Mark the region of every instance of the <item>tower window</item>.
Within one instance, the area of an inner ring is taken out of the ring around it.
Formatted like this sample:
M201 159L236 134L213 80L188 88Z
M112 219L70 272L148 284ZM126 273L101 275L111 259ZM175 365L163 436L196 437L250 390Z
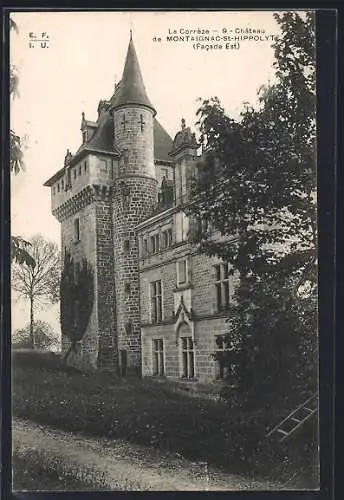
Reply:
M125 295L127 295L127 297L130 293L131 287L130 288L130 283L125 283Z
M57 187L57 191L60 192L60 185L58 182Z
M76 178L76 170L74 167L73 171L74 181Z
M87 171L87 161L85 161L84 164L84 170L86 174Z
M140 116L140 121L139 123L141 128L141 132L145 131L144 130L144 126L145 124L142 113Z
M129 251L130 247L130 241L128 240L124 240L124 251L127 252Z
M64 181L62 178L61 184L61 188L63 191L64 187Z
M121 124L123 128L124 131L126 131L126 127L127 123L125 115L123 113L123 116Z
M126 335L130 336L129 335L132 333L132 322L130 321L126 323L125 328Z
M79 165L79 168L78 173L80 177L81 174L81 165Z
M214 266L215 268L215 282L216 294L217 308L218 312L221 312L227 310L229 306L229 278L228 263L222 263Z
M75 242L81 241L80 240L80 223L79 218L78 218L74 220L74 238Z

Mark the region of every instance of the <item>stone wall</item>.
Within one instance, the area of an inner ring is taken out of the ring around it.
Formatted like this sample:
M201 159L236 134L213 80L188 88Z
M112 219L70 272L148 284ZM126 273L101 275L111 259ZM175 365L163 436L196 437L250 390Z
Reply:
M96 223L96 249L97 263L96 267L97 279L97 297L98 319L99 343L98 366L113 371L117 371L117 346L115 316L115 294L113 240L112 204L110 199L104 200L98 200L95 205Z
M121 160L119 163L118 176L129 176L144 175L155 179L154 150L153 123L152 111L142 107L124 106L119 110L114 112L114 144L117 149L123 153ZM141 128L141 117L143 124Z
M114 254L115 272L116 304L118 347L119 351L126 351L128 372L141 372L140 312L140 301L139 274L138 270L139 258L138 240L135 228L143 215L150 212L155 201L156 181L147 177L138 178L130 177L125 180L125 189L127 194L123 193L122 186L118 180L115 183L113 199Z
M82 258L86 257L95 270L97 269L96 250L96 213L95 206L93 203L86 206L78 212L61 221L61 251L63 256L66 248L70 252L74 262L81 262ZM68 356L68 364L70 364L84 370L93 370L97 368L98 360L98 319L97 280L97 274L95 271L95 292L93 310L86 332L82 340L77 347L77 351ZM80 229L80 241L76 241L74 235L74 220L79 217ZM62 335L62 348L65 353L68 350L71 344L68 338Z
M220 261L216 258L210 258L202 254L196 253L192 245L186 243L182 245L175 245L159 254L148 257L140 261L141 316L142 326L141 330L142 342L142 365L143 375L150 377L153 373L153 339L164 339L164 355L165 375L170 378L179 378L182 372L181 357L181 344L175 326L177 319L174 315L177 311L181 295L188 310L192 309L192 319L194 327L195 351L195 379L204 382L214 380L217 374L216 367L217 363L212 356L216 349L216 336L224 334L228 328L225 315L217 314L215 284L215 270L214 265ZM151 320L151 307L150 284L160 278L162 282L163 310L163 319L160 324L152 325ZM182 287L177 285L177 261L185 258L188 262L188 283ZM231 282L231 289L233 292L233 283Z

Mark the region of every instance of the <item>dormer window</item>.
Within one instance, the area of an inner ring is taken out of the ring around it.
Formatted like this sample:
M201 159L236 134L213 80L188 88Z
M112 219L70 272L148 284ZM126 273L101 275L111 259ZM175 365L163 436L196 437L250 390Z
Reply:
M87 142L87 131L86 129L82 131L82 140L83 144Z

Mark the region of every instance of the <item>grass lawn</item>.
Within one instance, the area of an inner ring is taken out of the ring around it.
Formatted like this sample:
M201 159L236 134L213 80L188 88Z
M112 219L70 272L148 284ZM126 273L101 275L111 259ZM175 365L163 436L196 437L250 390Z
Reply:
M99 488L98 484L93 485L90 483L84 482L72 476L60 475L57 471L52 469L49 472L42 468L39 462L33 463L32 457L29 461L15 454L13 456L13 475L12 480L13 486L13 490L18 491L40 491L44 490L51 491L85 491Z
M17 353L13 356L12 371L13 415L72 432L81 432L87 435L124 439L130 442L147 445L178 453L191 460L205 460L211 464L221 466L233 473L246 473L270 477L281 475L289 476L291 472L309 464L312 452L307 445L314 437L312 433L287 448L270 444L265 437L267 427L276 424L286 411L282 409L266 412L245 413L234 411L227 405L207 399L177 393L169 385L147 380L124 380L100 373L85 375L71 371L62 371L58 357L51 354L29 353Z

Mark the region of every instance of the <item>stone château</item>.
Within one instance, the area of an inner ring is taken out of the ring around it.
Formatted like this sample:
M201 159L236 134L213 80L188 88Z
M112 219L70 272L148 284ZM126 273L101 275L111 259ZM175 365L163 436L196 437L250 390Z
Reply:
M44 184L51 188L52 212L61 225L61 248L69 250L76 267L85 256L94 269L95 289L93 311L85 334L78 346L77 352L73 351L68 362L81 365L86 369L104 368L117 371L122 375L160 376L210 381L223 376L223 369L213 357L213 353L224 348L223 336L226 330L226 311L233 292L233 283L226 264L197 252L197 248L192 241L192 222L183 210L188 199L201 157L195 136L183 119L181 129L172 140L156 118L157 112L147 95L131 35L121 81L117 84L111 99L99 101L97 121L88 121L83 113L81 122L82 144L73 156L68 149L63 167ZM62 347L64 351L69 349L70 341L63 336Z

